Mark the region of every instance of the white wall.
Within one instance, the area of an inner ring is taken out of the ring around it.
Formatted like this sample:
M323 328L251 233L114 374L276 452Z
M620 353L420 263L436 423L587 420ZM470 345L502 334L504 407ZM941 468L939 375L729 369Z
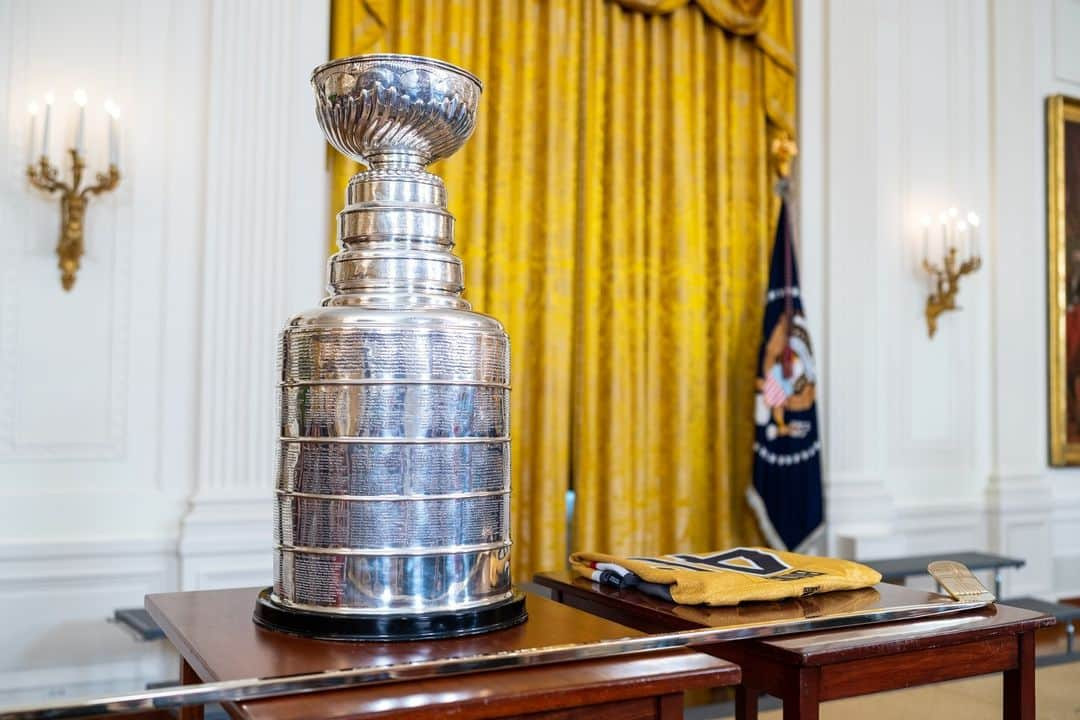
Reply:
M1080 471L1051 470L1047 463L1044 135L1044 97L1059 92L1080 96L1079 0L801 0L801 235L806 291L822 357L828 505L833 549L860 557L926 553L943 550L990 549L1027 559L1026 568L1006 575L1006 594L1080 595ZM960 311L942 316L936 337L928 339L923 314L928 282L918 269L920 217L952 205L975 209L983 218L983 268L960 282Z
M325 150L311 108L308 74L327 57L328 3L297 0L114 0L89 4L75 0L6 0L0 3L0 588L0 693L30 686L71 693L176 676L175 660L162 643L138 644L105 620L115 608L140 606L146 592L271 582L275 335L291 312L316 304L321 295L326 199ZM52 156L70 145L71 93L80 86L90 93L87 134L90 170L101 169L105 158L104 96L112 96L122 108L121 183L115 192L91 200L87 220L87 252L73 292L63 293L56 267L57 202L30 188L25 177L28 102L56 90Z

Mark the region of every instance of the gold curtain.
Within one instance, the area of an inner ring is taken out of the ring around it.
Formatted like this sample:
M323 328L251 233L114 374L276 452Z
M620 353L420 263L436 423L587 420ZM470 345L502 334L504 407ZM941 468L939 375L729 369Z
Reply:
M337 57L366 52L400 52L435 56L469 69L485 82L477 129L462 151L433 170L446 179L466 273L466 295L477 310L499 317L512 337L514 570L518 578L563 566L568 552L564 497L570 482L578 493L572 541L577 548L616 553L716 548L755 539L756 529L742 497L751 475L753 383L774 211L767 149L772 132L794 130L794 71L791 0L400 0L393 2L334 0L331 55ZM334 154L334 201L339 205L346 181L358 168Z

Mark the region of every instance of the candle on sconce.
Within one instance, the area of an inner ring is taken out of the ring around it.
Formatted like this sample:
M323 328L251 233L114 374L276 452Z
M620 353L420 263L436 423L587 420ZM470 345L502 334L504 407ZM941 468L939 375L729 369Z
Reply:
M117 123L119 115L119 107L111 99L107 99L104 104L105 109L109 117L108 126L109 162L112 167L118 166L118 138Z
M33 166L35 162L36 124L37 121L38 107L35 102L28 103L29 123L29 136L27 152L27 162L28 166Z
M948 210L950 236L946 248L956 250L959 254L956 220L958 215L958 211L956 207L950 207Z
M962 213L955 207L950 207L935 216L940 226L942 262L925 262L924 268L929 278L931 290L926 302L924 311L929 336L933 338L938 327L938 317L943 313L960 309L956 302L960 278L978 270L981 265L978 254L978 236L979 217L971 210ZM924 255L929 241L929 226L932 221L930 216L924 216Z
M961 262L963 262L966 256L970 254L970 248L966 236L968 229L967 223L963 220L958 220L955 225L956 233L956 249Z
M929 262L929 241L930 227L932 223L932 218L928 215L924 215L921 220L923 231L923 249L922 258L924 262Z
M974 258L979 256L977 232L980 222L979 218L974 211L970 211L967 215L968 223L971 229L971 257Z
M76 89L73 96L74 101L78 106L78 113L75 140L75 149L78 154L83 155L84 151L85 108L87 101L87 95L84 89Z
M942 256L941 261L944 264L948 255L948 213L943 211L938 217L941 231L941 248Z
M51 119L51 115L52 105L55 99L55 95L51 90L44 96L45 109L43 125L41 157L48 157L49 153L49 146Z

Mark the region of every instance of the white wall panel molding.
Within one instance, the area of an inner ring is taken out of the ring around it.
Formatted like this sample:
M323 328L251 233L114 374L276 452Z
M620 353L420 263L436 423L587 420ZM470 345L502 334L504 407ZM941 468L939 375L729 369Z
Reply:
M1080 597L1080 492L1080 486L1075 486L1070 492L1054 490L1054 503L1050 514L1051 530L1051 546L1053 554L1053 590L1056 597Z
M897 531L904 539L905 553L915 555L945 553L975 550L984 550L988 547L985 508L983 502L954 501L947 502L910 503L897 508ZM929 590L934 590L934 582L928 576L910 580L907 584ZM980 576L987 585L993 582L993 573L981 572Z
M829 550L840 556L855 559L879 558L900 555L907 551L903 536L897 532L893 497L876 476L831 473L826 488Z
M1045 292L1046 252L1043 158L1043 98L1038 86L1040 44L1036 40L1037 7L1008 0L993 1L990 39L992 58L993 126L992 159L994 168L993 209L987 230L994 250L986 269L993 282L993 305L992 386L994 431L993 472L1005 478L1046 473L1047 445Z
M0 627L0 640L9 651L0 667L0 693L9 698L19 686L102 689L175 676L175 658L160 644L137 644L106 619L118 607L139 606L145 594L189 587L268 584L271 576L275 336L291 312L318 304L324 277L326 195L325 146L311 112L310 69L326 59L328 3L297 0L175 0L154 3L120 0L98 7L72 0L0 2L0 251L9 262L0 263L0 607L8 618L33 613L29 622ZM87 254L72 294L61 292L56 264L57 202L34 195L22 174L27 150L26 104L51 88L56 92L52 146L57 160L69 134L71 93L77 86L88 90L87 127L90 171L100 168L105 156L103 98L113 96L122 108L121 183L115 192L91 200L87 221Z
M301 121L295 108L312 106L306 75L325 53L325 25L318 22L318 8L298 2L223 1L212 3L206 209L204 230L199 462L195 504L214 495L268 497L273 485L276 431L275 368L277 334L292 312L318 301L324 245L318 231L325 216L325 176L319 130L308 112ZM324 31L312 37L296 30L315 25Z
M1080 0L1053 0L1052 10L1053 18L1053 55L1054 75L1057 81L1071 84L1080 92L1080 44L1076 40L1077 28L1080 28Z
M1055 493L1053 499L1053 506L1051 510L1051 522L1053 530L1052 543L1055 554L1064 555L1080 556L1080 495L1059 495Z
M891 495L878 478L871 476L860 476L856 478L835 474L830 476L827 491L829 517L832 529L838 532L855 525L868 526L891 530L894 518L894 502Z
M269 587L273 581L273 561L270 551L266 548L261 548L256 551L248 552L239 552L231 550L226 553L206 553L185 558L182 569L181 577L182 587L186 590L200 590L243 587Z
M985 505L981 502L957 501L953 502L910 503L898 507L896 511L896 523L898 531L906 537L908 550L914 554L939 550L959 551L985 548L987 544Z
M26 542L15 540L0 541L0 563L16 561L37 561L60 560L75 562L80 558L122 558L130 556L172 556L176 549L176 541L172 539L136 537L118 537L109 539L86 541L36 541ZM7 566L9 573L13 566ZM3 575L8 578L14 575Z
M297 1L217 0L210 4L208 140L204 201L200 375L197 480L181 533L182 582L185 588L220 584L225 577L258 577L269 584L272 541L271 497L274 484L276 437L275 366L278 334L291 313L317 304L322 283L327 182L322 136L311 114L310 70L327 57L328 6Z
M929 283L920 267L919 216L954 204L984 213L989 203L987 146L989 141L985 7L974 2L876 2L803 0L800 16L801 29L821 34L800 44L800 124L804 154L802 256L823 286L819 309L824 329L823 416L830 535L849 549L860 544L870 552L904 553L905 543L896 523L896 505L936 496L979 503L989 466L989 368L964 349L990 345L989 282L977 275L962 282L962 312L943 317L937 337L929 341L922 312Z
M9 622L3 627L4 656L0 661L0 694L27 688L55 688L54 695L62 695L69 686L82 685L91 690L121 681L129 690L136 681L169 679L175 672L175 655L166 643L138 643L128 632L108 621L116 608L140 606L143 595L176 588L176 567L173 542L142 538L115 538L109 541L76 543L62 542L0 543L0 614L9 619L18 618L18 622Z
M64 179L71 173L65 154L72 143L72 91L84 86L100 103L105 91L93 81L109 78L109 91L120 98L133 96L138 20L130 2L117 5L109 15L113 23L106 38L86 39L84 29L58 20L78 13L65 3L9 2L10 22L3 26L8 48L5 136L20 141L0 146L6 201L6 231L0 238L8 275L0 290L0 384L0 462L70 459L118 460L125 456L132 329L128 311L132 282L131 248L137 233L129 200L112 193L91 200L87 216L86 250L75 289L70 294L60 291L55 252L59 219L58 200L30 188L25 177L28 138L26 104L51 88L57 90L50 155ZM89 172L105 168L103 143L88 144ZM89 140L104 136L103 111L87 116ZM68 405L71 396L85 397L93 402Z
M271 526L273 509L270 493L264 496L228 499L220 497L207 497L192 504L191 510L184 518L179 550L182 557L201 555L217 555L230 552L247 553L261 550L269 558L272 546Z
M141 606L144 594L177 588L176 533L191 479L182 472L194 456L191 433L175 432L193 419L185 398L192 396L195 364L191 338L175 331L199 301L196 277L184 273L183 258L199 249L198 238L184 234L184 221L199 209L190 204L190 189L200 182L197 159L204 149L189 129L200 115L196 60L206 28L197 22L199 3L145 3L123 0L99 7L68 0L0 3L0 51L0 226L1 273L0 284L0 612L13 622L0 624L5 656L0 668L0 692L30 686L61 694L76 686L90 690L119 683L129 688L175 675L175 661L164 643L140 644L107 620L116 608ZM50 89L56 92L51 143L55 162L71 143L72 91L79 86L88 91L86 138L90 173L104 168L107 152L103 99L111 95L121 107L120 184L114 192L90 200L86 231L86 255L71 294L60 289L55 253L59 202L30 190L23 173L27 150L26 104Z
M1052 543L1051 515L1054 507L1053 489L1042 475L1018 475L1014 476L994 475L986 491L987 505L988 535L990 548L1003 554L1023 558L1026 562L1025 566L1011 575L1006 581L1005 596L1028 595L1051 596L1054 592L1054 556L1056 549Z
M829 546L846 555L857 555L891 534L891 497L880 481L882 436L874 430L882 411L871 396L879 382L880 359L876 342L849 343L849 337L871 338L877 328L879 287L872 270L881 262L877 246L867 240L866 229L877 225L877 190L865 180L867 172L874 173L878 162L877 124L869 120L879 100L878 61L873 32L849 32L851 25L871 29L878 21L879 4L842 1L829 3L805 2L802 15L804 25L819 28L827 42L818 52L805 53L800 77L802 126L811 123L820 144L817 157L812 148L805 170L819 177L822 182L811 185L809 173L801 187L804 206L819 205L821 214L808 213L800 250L804 258L818 259L819 269L807 276L829 281L826 287L813 289L821 297L818 322L829 333L818 341L824 357L822 385L828 391L822 410ZM829 192L815 197L815 190L826 187Z
M1043 324L1045 289L1042 105L1042 77L1056 77L1061 92L1080 77L1072 48L1050 40L1075 31L1080 0L1041 0L1034 4L995 0L985 4L968 0L859 3L851 0L803 0L800 6L800 125L805 161L802 186L802 256L810 277L824 285L818 309L824 331L823 393L826 481L832 548L861 556L967 548L997 549L1026 557L1030 565L1014 577L1009 592L1049 593L1064 573L1063 553L1073 553L1074 516L1058 508L1064 481L1046 484L1045 331ZM984 219L983 270L961 280L960 312L943 315L936 338L927 340L922 311L928 285L920 268L919 217L949 204L976 210Z
M1054 566L1050 519L1054 503L1053 488L1047 478L1046 334L1045 322L1032 320L1045 317L1045 242L1043 156L1043 97L1039 88L1040 54L1052 52L1052 44L1037 41L1039 16L1050 11L1050 3L1020 4L1000 0L992 1L989 31L992 129L993 202L988 231L994 252L988 267L993 289L992 373L989 394L993 399L992 473L986 489L988 536L992 549L1025 558L1027 565L1012 576L1006 586L1006 595L1031 594L1047 596L1054 592Z
M996 474L991 477L986 491L987 509L991 512L1018 513L1038 513L1047 514L1047 520L1054 507L1055 501L1052 487L1043 474L1009 475Z
M0 30L14 38L8 56L0 55L1 129L18 143L0 143L1 181L0 216L11 217L0 236L10 280L0 287L0 384L14 384L0 395L0 537L29 541L105 537L115 534L154 537L174 536L191 476L166 475L165 469L182 469L194 455L190 435L165 431L193 420L183 398L192 396L195 365L190 337L173 334L180 318L198 304L198 284L173 259L198 247L198 238L173 236L169 222L190 216L189 190L196 174L185 169L203 148L186 130L200 111L190 75L199 68L185 63L198 53L201 30L191 33L191 17L199 3L149 5L129 0L93 10L78 2L32 2L20 0L3 5L9 21ZM89 171L102 169L107 151L103 98L113 96L122 108L120 155L121 182L115 191L92 199L88 208L85 261L71 293L60 290L55 254L59 202L29 188L22 171L27 153L26 103L51 88L56 92L51 145L55 161L71 140L72 91L77 86L89 91L86 135Z
M1022 278L1029 281L1029 292L1019 296L1018 312L1026 311L1033 316L1044 317L1046 292L1044 267L1046 230L1045 223L1045 186L1042 174L1045 148L1044 97L1055 94L1080 95L1080 48L1075 41L1080 25L1080 3L1075 0L1035 0L1031 21L1034 27L1026 33L1024 49L1032 56L1021 69L1026 73L1015 78L1012 84L1022 89L1027 84L1036 117L1015 111L1002 119L1018 130L1025 130L1032 157L1025 160L1019 156L1026 146L1020 144L1014 148L1014 157L1023 174L1006 187L1006 191L1017 189L1015 183L1029 177L1034 184L1025 200L1033 211L1027 231L1036 237L1041 246L1036 254L1038 267L1027 270ZM1057 597L1080 597L1080 468L1052 468L1044 471L1052 489L1054 506L1051 513L1051 545L1053 553L1053 591ZM1040 345L1033 352L1017 353L1016 370L1045 377L1045 323L1038 323ZM1046 387L1041 383L1031 400L1041 414L1033 440L1041 445L1041 463L1046 462ZM1010 63L1016 51L1010 49L1003 32L998 41L1003 64ZM1006 13L1016 8L1002 7L1004 22L1016 21ZM1015 222L1015 230L1020 231L1020 222ZM1019 367L1026 360L1026 368Z

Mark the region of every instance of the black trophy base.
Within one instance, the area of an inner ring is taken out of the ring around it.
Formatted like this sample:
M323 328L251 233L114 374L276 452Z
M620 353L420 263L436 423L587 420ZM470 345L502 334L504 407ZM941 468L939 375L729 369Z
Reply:
M256 624L267 629L307 638L342 641L409 641L458 637L480 634L508 628L524 622L527 618L524 593L515 587L512 597L495 604L461 611L418 614L368 615L363 616L325 613L289 608L275 602L271 597L271 587L259 592L254 612L253 619Z

